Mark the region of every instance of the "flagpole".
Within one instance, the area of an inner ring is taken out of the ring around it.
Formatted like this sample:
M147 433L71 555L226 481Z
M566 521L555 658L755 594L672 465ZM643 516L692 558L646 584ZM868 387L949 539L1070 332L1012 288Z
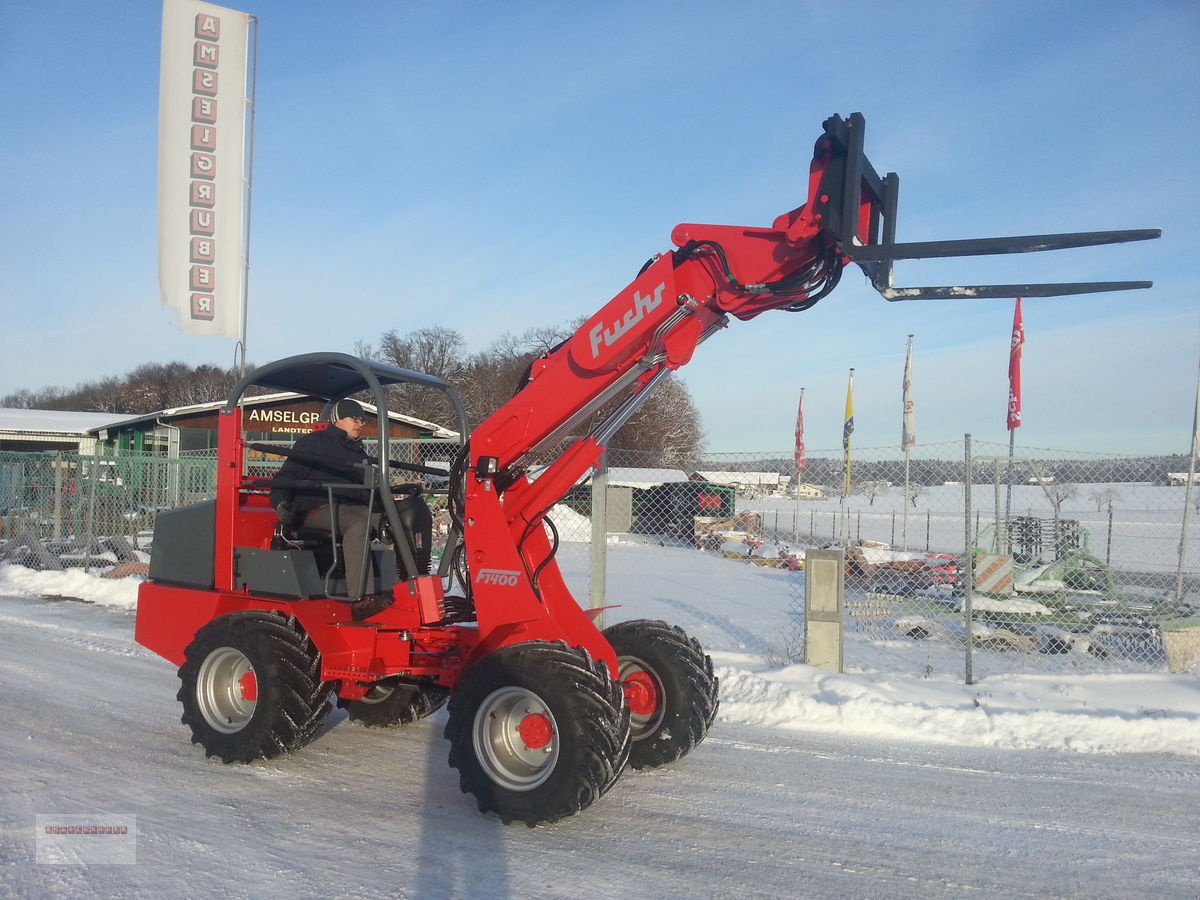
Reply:
M854 368L850 368L849 372L846 401L843 438L844 454L844 479L842 497L843 525L843 542L844 546L849 546L849 525L846 513L847 502L851 484L851 436L854 431L852 389Z
M1020 367L1022 349L1024 342L1024 331L1020 296L1015 301L1013 326L1010 343L1009 379L1010 383L1007 417L1007 425L1009 433L1009 458L1005 510L1005 522L1006 544L1010 544L1008 537L1011 512L1015 443L1015 430L1022 424L1021 415Z
M911 393L911 371L913 335L909 333L907 346L906 359L902 389L902 448L904 452L905 468L905 486L903 499L902 540L904 549L908 550L907 532L908 510L910 502L910 450L915 441L913 430L915 422Z
M794 468L795 472L793 542L799 545L799 529L800 495L801 474L806 465L806 460L803 441L803 402L805 388L801 387L795 433Z
M1188 520L1196 469L1196 459L1198 447L1200 440L1200 375L1198 375L1192 434L1189 458L1189 464L1182 517L1176 585L1176 598L1177 602L1181 600L1183 595L1183 571L1186 552Z
M1007 477L1005 510L1004 543L1011 553L1011 537L1009 525L1011 513L1011 503L1013 482L1015 439L1015 429L1009 429L1009 439Z

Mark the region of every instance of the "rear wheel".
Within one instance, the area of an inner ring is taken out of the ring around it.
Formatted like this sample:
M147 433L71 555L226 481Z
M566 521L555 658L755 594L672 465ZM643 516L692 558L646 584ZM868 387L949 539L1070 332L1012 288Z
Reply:
M218 756L227 763L273 757L295 751L313 739L326 717L332 684L320 681L321 656L295 619L258 611L244 611L221 616L201 628L185 652L185 660L178 672L182 685L177 697L183 705L182 722L192 730L192 742L202 744L208 756Z
M620 686L611 679L604 663L593 659L585 650L569 647L564 643L529 642L504 647L478 660L459 680L449 704L449 718L444 735L451 741L449 764L459 771L461 790L474 795L482 812L496 812L506 824L515 820L531 826L555 821L583 810L611 788L626 763L630 745L629 715Z
M705 738L718 710L718 681L714 674L711 660L703 651L699 643L679 628L661 621L635 620L610 626L603 633L618 656L619 677L631 712L632 746L628 762L636 769L655 767L675 761L687 754Z
M436 685L419 685L382 681L372 685L365 696L356 700L338 700L338 705L347 709L349 719L370 727L381 727L410 724L431 714L445 704L449 691Z

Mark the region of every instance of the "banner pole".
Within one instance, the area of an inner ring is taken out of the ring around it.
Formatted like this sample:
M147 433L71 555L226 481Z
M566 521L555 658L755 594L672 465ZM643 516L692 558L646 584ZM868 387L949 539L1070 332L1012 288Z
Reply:
M253 161L256 100L257 45L259 21L255 15L248 15L248 28L253 30L253 40L248 42L251 54L250 69L250 80L247 104L248 123L246 149L246 167L244 175L244 219L243 242L242 303L239 339L238 369L240 377L246 375L247 363L247 333L250 254L250 232L253 192Z

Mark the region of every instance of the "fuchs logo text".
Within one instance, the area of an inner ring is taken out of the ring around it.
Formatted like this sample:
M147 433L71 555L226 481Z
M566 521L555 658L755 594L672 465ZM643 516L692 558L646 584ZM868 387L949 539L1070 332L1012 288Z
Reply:
M489 569L485 568L480 570L476 576L475 583L480 583L508 587L513 587L517 585L520 573L516 571L510 570Z
M633 308L625 312L623 316L608 328L601 322L592 327L589 332L590 347L593 359L598 358L601 344L607 347L612 345L661 304L666 285L663 283L655 288L652 296L644 296L637 290L633 296Z

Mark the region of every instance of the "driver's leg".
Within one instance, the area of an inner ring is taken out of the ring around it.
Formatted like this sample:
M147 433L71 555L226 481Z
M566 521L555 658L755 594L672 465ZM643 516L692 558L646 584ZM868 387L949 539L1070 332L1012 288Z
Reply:
M368 593L374 582L370 580L371 572L371 558L369 552L369 536L373 525L378 523L379 519L378 513L369 517L366 506L340 506L338 510L338 524L342 531L342 546L345 557L348 587L347 592L351 598L357 599Z
M338 527L347 580L347 593L350 598L357 599L367 592L368 583L371 567L368 538L372 527L378 524L380 517L378 513L368 516L367 507L342 504L337 509ZM323 506L309 513L305 521L306 526L333 530L329 506Z

